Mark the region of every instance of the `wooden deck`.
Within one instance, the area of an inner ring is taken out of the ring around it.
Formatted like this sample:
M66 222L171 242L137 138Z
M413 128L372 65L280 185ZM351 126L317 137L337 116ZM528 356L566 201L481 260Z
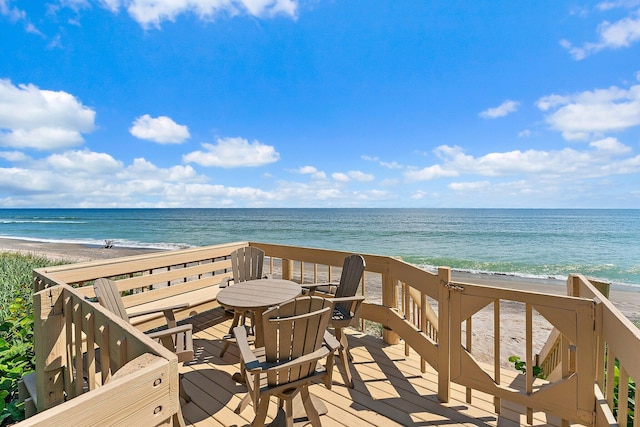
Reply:
M466 402L466 393L463 387L452 383L451 402L443 404L437 400L437 374L429 365L425 374L420 372L420 359L414 352L405 357L403 345L386 345L381 339L351 330L347 330L356 371L353 378L355 389L344 387L337 366L333 376L333 387L328 391L322 384L312 385L312 393L321 398L328 408L328 414L321 416L323 426L417 426L428 425L447 426L451 425L480 426L516 426L525 424L525 416L517 414L514 409L524 413L524 409L504 402L500 416L494 412L493 397L474 391L471 405ZM221 337L229 330L230 318L219 308L189 319L194 326L194 345L196 356L193 362L182 367L184 386L193 399L189 404L183 404L183 413L187 424L197 426L240 426L250 424L254 414L250 406L241 415L236 415L233 411L246 391L245 387L232 379L231 375L239 370L237 347L232 346L222 359L218 357L222 344ZM546 414L534 413L534 425L559 425L559 419L547 419ZM276 403L271 403L268 421L276 415ZM515 374L508 380L516 380Z

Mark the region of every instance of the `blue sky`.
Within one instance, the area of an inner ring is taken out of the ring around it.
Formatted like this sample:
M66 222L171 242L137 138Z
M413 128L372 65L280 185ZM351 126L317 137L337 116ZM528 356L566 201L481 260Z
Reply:
M179 0L66 0L34 1L0 0L0 207L441 207L640 208L640 0L574 1Z

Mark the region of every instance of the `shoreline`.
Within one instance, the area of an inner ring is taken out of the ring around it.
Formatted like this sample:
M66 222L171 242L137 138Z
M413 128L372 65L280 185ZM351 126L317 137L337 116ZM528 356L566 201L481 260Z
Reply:
M118 246L107 248L96 245L34 241L0 237L0 252L11 252L44 257L58 261L81 262L122 257L167 251L163 249L122 247ZM464 282L487 286L496 286L512 289L559 295L566 295L566 282L558 279L529 278L509 275L474 273L452 270L452 279L457 282ZM620 311L628 318L633 321L640 321L640 292L630 289L622 289L612 285L609 298Z

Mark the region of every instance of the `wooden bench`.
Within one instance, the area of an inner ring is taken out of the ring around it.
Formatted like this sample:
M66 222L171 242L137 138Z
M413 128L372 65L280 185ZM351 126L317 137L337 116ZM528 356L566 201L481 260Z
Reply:
M129 314L163 307L187 304L186 308L176 311L176 320L181 320L218 307L217 298L220 283L232 277L229 254L240 247L247 246L247 241L228 244L173 251L164 251L135 256L50 267L34 270L35 291L60 283L65 283L78 288L78 292L92 301L95 297L92 284L95 279L103 277L116 281L119 291L123 293L123 302ZM135 317L131 323L143 331L164 325L164 318L161 312Z

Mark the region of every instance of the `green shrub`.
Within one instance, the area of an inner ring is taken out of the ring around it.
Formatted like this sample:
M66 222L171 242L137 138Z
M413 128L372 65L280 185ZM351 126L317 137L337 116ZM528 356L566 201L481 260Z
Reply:
M33 371L35 367L33 344L32 275L33 269L62 263L51 261L45 258L11 253L0 253L0 398L0 425L4 426L18 421L24 418L24 412L22 405L18 403L17 385L19 380L26 374Z
M521 360L520 361L520 357L514 355L509 357L508 360L509 362L514 363L514 368L522 372L522 373L526 373L526 362ZM543 371L541 367L534 364L532 373L534 378L546 379L546 376Z
M21 298L16 298L8 307L10 316L6 317L0 327L0 395L2 399L0 403L0 421L5 422L17 421L24 418L24 411L21 404L19 404L17 395L18 383L24 375L34 370L35 364L33 345L33 318L32 311L27 309L26 301Z
M628 384L627 415L627 427L633 427L634 423L635 401L636 385L632 378L628 378ZM617 417L619 406L619 387L620 377L619 362L616 358L615 362L614 375L614 409L613 414Z

